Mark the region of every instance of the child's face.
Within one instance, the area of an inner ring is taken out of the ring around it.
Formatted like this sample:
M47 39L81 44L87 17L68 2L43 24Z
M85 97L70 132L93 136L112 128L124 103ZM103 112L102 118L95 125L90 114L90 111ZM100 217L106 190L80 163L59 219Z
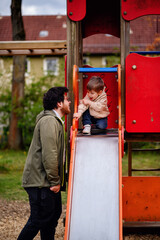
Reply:
M90 100L93 101L102 93L102 90L101 90L98 92L97 92L93 90L87 90L87 94Z

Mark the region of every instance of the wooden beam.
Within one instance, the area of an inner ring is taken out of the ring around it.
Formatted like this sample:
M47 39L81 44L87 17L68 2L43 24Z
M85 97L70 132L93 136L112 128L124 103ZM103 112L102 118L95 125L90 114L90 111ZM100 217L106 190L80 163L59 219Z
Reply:
M67 52L67 50L65 49L58 50L57 48L56 50L50 49L39 49L33 50L32 48L31 52L29 49L24 49L26 50L0 50L0 56L7 56L22 55L32 56L37 55L65 55Z
M128 142L160 142L160 133L131 133L125 132L125 140Z
M64 40L60 40L62 41L6 41L0 42L0 50L23 50L32 49L30 50L39 49L66 49L67 47L67 42Z

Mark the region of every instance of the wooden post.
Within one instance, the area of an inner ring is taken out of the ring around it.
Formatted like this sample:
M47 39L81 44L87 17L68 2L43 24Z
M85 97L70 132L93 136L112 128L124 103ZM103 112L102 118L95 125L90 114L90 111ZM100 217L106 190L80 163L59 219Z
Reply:
M129 54L130 48L130 36L129 38L130 30L130 23L126 21L121 17L121 35L120 39L121 43L121 82L121 87L122 105L122 125L125 126L125 60L128 54Z
M75 60L76 64L78 67L82 67L83 65L83 45L82 30L82 26L81 22L76 22L76 48L75 52L76 50L75 58L76 58ZM79 75L79 98L82 99L83 95L83 77L82 79L83 74L81 72Z
M121 33L120 40L121 44L120 42L121 50L121 94L122 100L121 98L122 104L122 125L126 126L124 124L125 114L125 108L124 104L125 98L125 71L124 73L125 69L125 22L121 16Z
M74 104L73 85L73 65L75 64L80 67L82 66L82 41L81 26L81 22L77 22L71 21L67 16L67 86L68 86L71 99L72 103L71 104L71 113L68 118L68 123L69 127L70 127L72 123ZM80 85L80 89L82 88L82 84L80 81L79 87ZM81 90L80 92L80 98L81 96Z
M121 44L120 43L121 47L121 85L122 109L122 126L126 127L125 126L125 60L128 54L129 54L130 48L130 22L125 21L121 15L121 34L120 38ZM132 143L128 142L128 175L131 176L132 174L132 169L131 171L132 165L132 157L131 144Z
M71 113L68 117L67 122L68 126L67 127L67 131L69 134L69 130L72 122L73 110L73 103L74 99L73 90L73 80L72 80L74 59L74 43L75 45L74 34L75 22L72 22L67 16L67 86L69 89L69 93L71 100Z
M76 22L76 43L75 48L76 46L75 53L76 53L75 56L75 62L78 67L83 67L83 46L82 29L81 22ZM79 73L79 99L82 99L83 97L83 73ZM79 121L79 128L82 128L82 123L83 122Z
M74 107L74 103L73 84L73 65L75 64L80 67L82 66L82 59L83 53L82 46L82 37L81 22L75 22L70 20L67 15L67 85L69 89L69 93L71 100L71 112L68 117L67 122L67 134L68 132L67 139L67 148L70 149L69 139L70 135L70 128L72 124L73 115ZM82 93L82 81L79 82L80 93L79 95L81 99ZM68 161L70 158L70 153L68 150Z

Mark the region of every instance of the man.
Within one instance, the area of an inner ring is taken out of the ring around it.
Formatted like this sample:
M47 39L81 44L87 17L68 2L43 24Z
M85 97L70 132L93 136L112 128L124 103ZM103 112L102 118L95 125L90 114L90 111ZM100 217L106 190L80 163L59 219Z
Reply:
M37 117L32 141L28 153L23 174L23 186L28 193L31 212L29 219L19 235L18 240L32 240L40 230L41 240L54 240L55 229L57 225L62 209L60 188L63 178L63 163L64 139L63 122L61 118L65 115L70 113L70 102L67 97L68 88L64 87L53 87L44 94L43 103L44 110Z

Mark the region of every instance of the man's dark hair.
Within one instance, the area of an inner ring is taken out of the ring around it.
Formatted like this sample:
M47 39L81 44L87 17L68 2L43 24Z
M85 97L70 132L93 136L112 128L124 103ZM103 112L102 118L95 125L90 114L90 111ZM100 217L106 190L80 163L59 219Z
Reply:
M63 102L64 100L64 94L68 92L69 91L68 88L64 87L53 87L51 88L44 94L43 99L43 104L44 110L49 110L56 109L57 107L57 103Z

